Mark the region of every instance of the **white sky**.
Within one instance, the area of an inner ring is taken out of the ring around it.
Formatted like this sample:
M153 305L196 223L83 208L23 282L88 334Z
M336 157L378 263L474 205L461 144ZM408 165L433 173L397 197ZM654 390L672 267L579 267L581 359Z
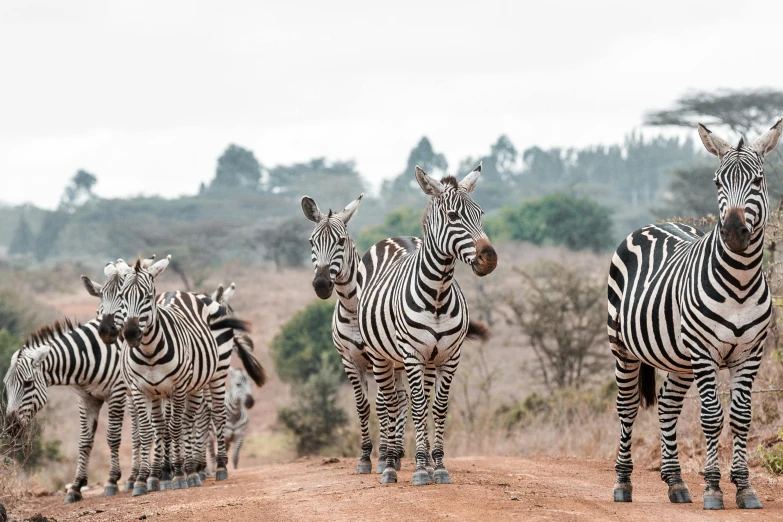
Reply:
M640 123L645 110L666 107L687 89L783 87L783 2L637 2L473 1L469 2L221 1L48 2L5 0L0 5L0 201L55 206L66 182L80 167L98 175L97 194L107 197L157 193L166 196L196 193L199 183L213 178L216 159L231 141L251 149L266 167L323 156L332 159L355 159L362 174L374 186L403 170L409 150L426 134L454 168L464 156L483 154L502 132L520 148L615 143Z

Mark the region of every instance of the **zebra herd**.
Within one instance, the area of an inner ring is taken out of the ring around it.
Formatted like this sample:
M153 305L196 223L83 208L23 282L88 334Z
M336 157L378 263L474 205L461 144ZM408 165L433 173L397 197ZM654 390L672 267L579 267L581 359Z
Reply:
M6 410L7 430L13 434L28 424L47 401L47 386L70 385L80 397L80 421L79 456L76 475L67 492L65 504L81 500L100 410L107 401L109 413L107 436L111 454L111 470L103 491L106 497L118 494L120 433L126 405L131 416L133 456L130 477L125 486L136 496L152 490L199 486L207 474L206 450L213 454L211 436L218 444L217 454L213 460L216 481L227 478L226 422L228 413L230 436L235 439L234 466L238 464L239 449L247 426L246 407L252 407L248 378L261 387L266 379L264 370L254 357L252 340L247 334L249 324L235 318L228 302L236 287L233 283L226 292L221 285L212 295L168 291L156 298L152 280L166 269L171 257L154 263L154 258L137 261L132 267L120 260L105 267L106 283L99 284L82 275L82 281L89 294L99 298L98 317L82 326L63 320L37 330L13 356L4 382L8 402ZM231 370L232 382L224 403L226 379L232 354L236 352L246 369ZM148 450L155 436L154 460L150 466Z
M609 271L607 326L618 388L616 405L621 425L613 500L631 502L631 433L640 405L651 406L657 399L661 430L661 475L672 503L692 502L678 461L676 428L685 395L695 380L701 401L701 422L706 442L704 509L723 509L717 442L725 421L717 390L717 371L727 367L731 376L730 428L734 437L730 479L737 487L736 500L740 509L762 507L749 481L746 446L750 420L750 395L770 323L772 298L762 268L765 225L769 211L763 158L776 146L783 128L783 119L749 146L742 139L735 148L700 124L699 134L706 149L721 160L715 175L719 210L716 228L707 233L679 223L652 224L629 235L613 254ZM174 488L200 485L206 466L206 448L213 452L210 436L217 442L216 480L227 478L227 440L234 438L234 466L248 422L244 406L252 406L248 376L260 386L266 377L253 355L247 324L235 317L222 297L171 291L156 297L155 279L168 267L168 259L139 259L131 266L120 260L105 267L107 281L102 285L82 277L87 291L100 299L97 319L80 326L65 321L40 330L14 355L4 382L9 396L7 415L16 425L26 424L45 402L47 385L72 385L80 395L81 438L78 471L65 502L79 500L101 404L109 402L108 438L112 456L105 495L115 494L120 476L118 449L123 412L127 404L133 420L133 461L130 484L135 495L163 487L170 478ZM332 321L333 340L353 389L362 437L356 473L372 474L368 372L377 382L376 408L380 429L377 469L383 483L397 483L409 401L415 426L414 485L452 483L444 462L444 437L450 388L466 338L488 339L487 325L470 319L467 302L454 276L458 260L469 266L476 276L486 276L497 267L497 255L482 227L483 210L471 197L481 173L481 165L459 181L450 175L438 181L416 166L415 179L429 199L422 218L423 238L399 237L379 241L361 257L346 227L360 205L362 195L339 212L323 213L310 196L301 200L302 212L315 226L309 240L314 268L313 289L321 300L338 293ZM427 417L433 387L434 440L430 445ZM228 367L233 352L239 356L248 374ZM656 397L655 368L668 374ZM233 387L224 402L226 374L231 371Z

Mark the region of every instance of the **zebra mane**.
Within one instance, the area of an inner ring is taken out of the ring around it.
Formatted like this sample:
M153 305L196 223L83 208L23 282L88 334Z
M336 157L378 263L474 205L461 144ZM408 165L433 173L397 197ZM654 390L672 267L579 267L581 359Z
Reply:
M736 148L738 150L744 146L745 145L744 141L744 137L740 137L739 143L738 144Z
M440 180L441 184L447 185L445 184L451 185L454 189L459 188L459 184L457 180L454 176L449 175L444 177Z
M134 271L137 273L142 269L142 264L143 260L141 256L138 256L133 266Z
M55 321L52 325L44 325L37 330L30 334L29 338L25 342L23 346L23 350L36 348L40 346L46 345L57 339L62 337L76 329L82 326L79 322L75 322L68 318Z

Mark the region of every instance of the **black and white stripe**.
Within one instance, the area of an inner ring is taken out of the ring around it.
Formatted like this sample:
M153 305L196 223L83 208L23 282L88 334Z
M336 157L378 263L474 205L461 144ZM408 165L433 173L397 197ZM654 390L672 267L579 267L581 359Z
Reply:
M746 446L751 417L751 390L760 362L771 314L771 295L762 270L765 225L768 215L767 189L763 171L764 156L776 146L783 124L783 119L750 147L741 140L736 149L701 125L698 131L707 150L721 159L714 180L718 188L719 221L715 229L705 234L692 227L674 223L647 226L629 235L613 255L608 282L608 333L616 363L616 378L618 385L617 409L621 423L620 447L616 463L615 501L631 501L631 435L640 402L650 404L655 401L655 367L669 373L659 395L662 458L661 477L668 485L671 502L690 502L690 494L682 481L677 451L676 426L685 395L695 379L701 400L701 422L707 443L704 508L719 509L723 507L718 460L718 439L725 420L717 389L717 371L727 367L731 375L730 424L734 439L730 479L738 487L737 500L740 507L762 507L749 483Z
M443 461L443 440L450 385L458 364L462 344L469 332L470 324L467 303L454 277L455 264L458 259L472 267L475 274L482 276L494 270L498 258L483 230L481 222L482 210L470 197L481 171L480 166L459 183L452 176L436 181L417 167L416 177L423 191L430 196L424 219L424 240L419 248L402 238L380 241L364 255L359 277L360 288L358 310L360 332L373 366L375 378L383 394L389 419L397 418L399 403L395 388L395 368L404 367L411 390L413 417L416 428L416 468L413 485L451 482ZM433 414L435 422L435 437L432 454L435 466L432 479L426 468L429 448L426 424L428 398L423 385L426 367L435 367L437 378ZM382 475L382 483L396 482L397 477L393 461L401 452L402 441L397 439L394 428L388 426L387 466Z
M10 367L4 379L8 402L6 413L10 426L25 427L47 402L47 388L51 386L71 386L79 396L80 425L79 454L76 475L65 497L65 504L82 500L80 489L87 484L87 472L99 414L104 403L108 403L108 421L107 438L111 456L111 466L108 480L104 487L104 496L112 496L118 492L117 483L121 475L119 460L121 433L127 390L121 371L120 352L118 345L107 345L100 339L98 319L83 325L74 325L66 320L40 329L18 350L12 355Z

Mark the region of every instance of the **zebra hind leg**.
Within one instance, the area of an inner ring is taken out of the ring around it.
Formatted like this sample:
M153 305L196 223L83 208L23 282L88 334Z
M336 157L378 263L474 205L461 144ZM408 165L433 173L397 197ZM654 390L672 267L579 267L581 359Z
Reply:
M381 474L385 471L387 455L388 417L387 410L383 395L382 389L379 385L377 388L376 403L376 411L379 423L379 444L378 448L379 452L379 456L376 469L376 474Z
M90 456L94 441L95 432L97 428L98 417L103 401L92 397L84 397L79 401L80 411L80 422L79 455L76 476L69 489L64 500L65 505L83 500L82 499L81 488L87 484L87 472Z
M693 374L679 374L669 373L659 394L658 412L661 429L661 479L668 484L668 498L673 503L692 503L691 497L688 489L681 476L681 469L678 456L677 437L677 424L682 408L685 396L690 388L694 378Z
M626 358L627 353L624 349L620 350L613 343L612 348L616 358L615 374L618 390L616 405L621 427L619 448L615 466L617 478L614 487L614 502L632 502L632 489L631 474L633 470L633 464L631 452L633 426L637 416L642 396L642 386L649 387L649 375L641 375L642 362L635 360L630 360ZM654 369L651 377L654 398ZM642 382L642 378L646 378L646 382Z

